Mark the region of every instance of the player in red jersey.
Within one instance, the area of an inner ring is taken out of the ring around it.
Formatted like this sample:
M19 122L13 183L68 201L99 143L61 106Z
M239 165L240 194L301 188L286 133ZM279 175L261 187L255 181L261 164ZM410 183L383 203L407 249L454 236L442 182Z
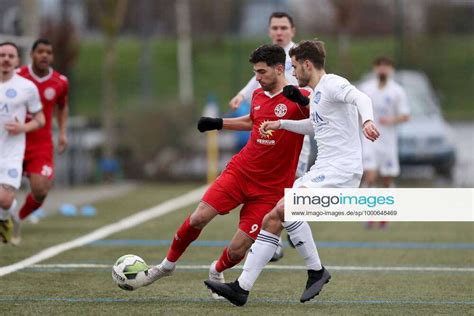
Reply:
M148 285L165 276L171 275L178 260L188 247L199 235L204 227L217 215L224 215L242 204L238 229L230 243L223 251L221 255L210 267L209 277L224 283L223 271L232 267L241 261L259 233L263 217L269 212L284 194L284 188L290 186L294 180L296 168L304 136L285 131L278 131L270 133L260 133L259 128L263 122L281 118L304 119L308 117L308 108L300 106L284 96L284 88L287 84L284 73L286 55L284 49L276 45L264 45L253 51L249 61L253 64L256 79L262 87L253 92L250 114L239 118L214 118L202 117L198 123L198 128L201 132L224 129L235 130L251 130L251 136L245 147L231 159L226 168L206 192L196 210L188 217L177 231L163 263L149 269L146 280L142 285ZM303 94L309 95L309 91L301 90Z
M53 48L51 43L46 39L39 39L34 42L30 55L32 60L32 65L23 66L16 72L21 76L31 81L35 84L39 91L44 114L46 119L46 125L42 128L26 135L26 147L23 165L24 173L28 176L31 189L14 223L14 229L12 241L13 244L19 244L21 240L20 233L20 221L24 219L42 205L48 193L52 186L54 177L54 149L52 133L52 122L53 112L56 112L56 116L59 129L58 148L58 152L61 153L66 149L68 142L66 130L68 111L68 79L51 68L53 60Z

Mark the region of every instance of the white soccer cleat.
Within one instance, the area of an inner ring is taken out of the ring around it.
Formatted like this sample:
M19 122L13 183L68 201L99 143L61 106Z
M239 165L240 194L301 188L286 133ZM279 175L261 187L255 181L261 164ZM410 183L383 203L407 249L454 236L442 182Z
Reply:
M147 286L164 277L171 276L175 270L174 266L172 270L164 269L160 263L159 265L151 267L152 268L148 269L146 277L144 281L140 286L140 287L145 286Z
M223 272L219 272L215 271L215 266L217 262L217 260L211 264L209 272L209 280L216 282L223 283L225 283L225 280ZM211 291L211 297L216 300L225 300L225 298Z

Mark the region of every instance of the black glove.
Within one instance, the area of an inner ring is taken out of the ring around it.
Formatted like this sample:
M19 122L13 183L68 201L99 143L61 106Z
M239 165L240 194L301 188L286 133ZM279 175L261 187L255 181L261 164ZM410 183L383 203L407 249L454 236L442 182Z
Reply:
M302 106L306 106L309 104L310 100L309 98L303 95L299 89L295 86L291 85L288 85L283 88L283 95L288 99Z
M223 126L223 120L224 119L220 118L201 117L198 122L197 127L198 129L201 133L212 130L221 130Z

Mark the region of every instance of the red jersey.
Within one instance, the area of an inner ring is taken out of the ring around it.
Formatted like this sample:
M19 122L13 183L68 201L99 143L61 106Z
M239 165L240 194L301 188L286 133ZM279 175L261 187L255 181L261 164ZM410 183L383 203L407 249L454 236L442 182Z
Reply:
M251 179L254 180L264 187L278 189L282 189L286 187L291 187L295 178L295 173L303 141L304 135L297 134L289 131L283 130L270 131L266 136L259 132L259 128L264 121L273 121L281 119L296 120L306 119L309 115L309 107L303 107L285 98L281 92L273 96L259 88L254 91L252 98L250 113L250 117L253 122L253 126L249 140L243 149L233 157L228 166L236 167ZM306 89L299 90L307 97L310 93Z
M52 118L55 106L63 107L67 105L68 91L68 78L50 68L48 75L40 78L34 74L30 64L29 66L24 66L17 70L18 74L34 83L38 89L43 107L43 111L46 121L46 123L44 127L26 134L26 149L27 151L32 148L49 148L52 150L53 143L52 134ZM27 121L29 121L31 117L27 117Z

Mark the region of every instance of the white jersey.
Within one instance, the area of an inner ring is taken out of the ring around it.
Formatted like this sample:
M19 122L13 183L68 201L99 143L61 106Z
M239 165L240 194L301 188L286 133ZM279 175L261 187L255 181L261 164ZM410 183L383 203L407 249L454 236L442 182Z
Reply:
M393 118L402 115L409 115L410 111L408 106L405 92L401 86L392 80L388 80L387 84L381 89L379 88L377 79L373 79L361 85L360 90L367 94L372 100L374 115L374 120L380 132L380 136L376 142L372 143L375 146L384 150L397 151L397 134L395 125L384 125L379 122L381 117Z
M25 134L21 133L17 135L10 135L5 129L5 123L17 121L24 124L27 112L34 113L41 111L42 107L37 87L30 81L16 74L9 80L0 84L0 161L22 161L24 156L25 146Z
M353 104L347 103L345 99L348 93L356 88L346 79L337 75L331 74L324 74L315 89L310 105L310 119L314 129L315 137L318 147L318 153L316 164L310 169L317 168L326 165L330 165L338 169L348 172L358 174L362 174L362 155L361 142L359 136L359 130L360 130L357 107Z

